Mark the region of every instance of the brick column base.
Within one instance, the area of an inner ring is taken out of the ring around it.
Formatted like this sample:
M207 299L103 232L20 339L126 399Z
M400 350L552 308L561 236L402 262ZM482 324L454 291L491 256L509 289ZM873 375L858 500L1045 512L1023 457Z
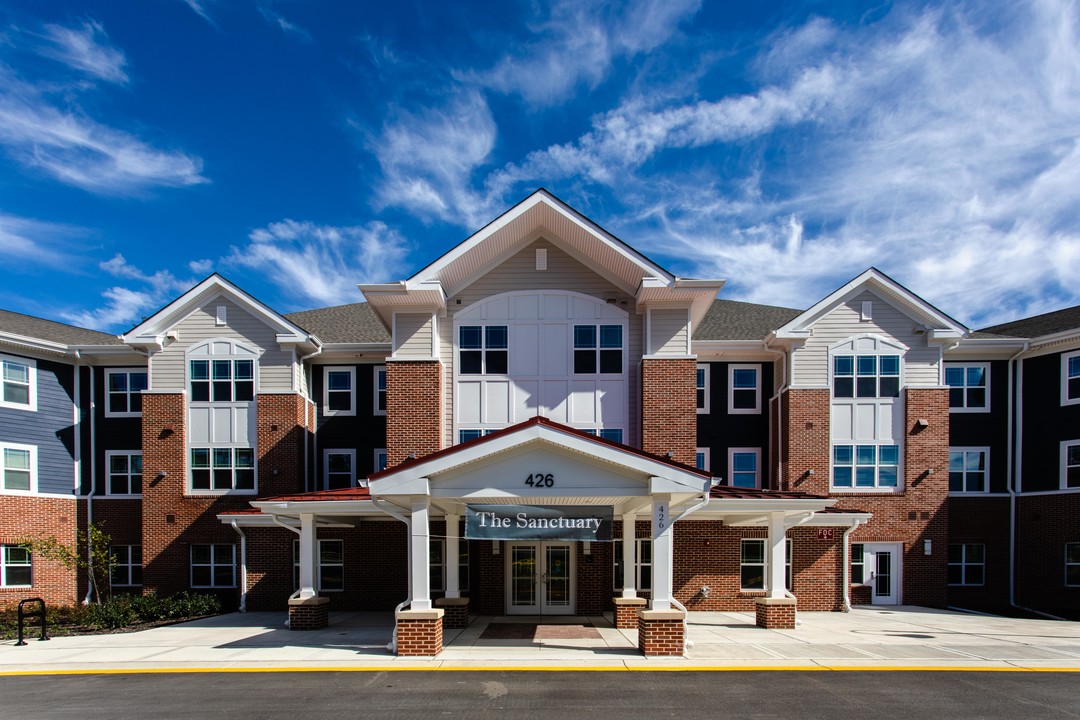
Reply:
M443 621L443 627L447 629L461 629L467 627L469 623L469 598L444 598L436 599L435 604L446 612Z
M768 629L794 629L796 625L796 600L789 598L756 598L756 626Z
M637 612L638 624L638 647L645 656L682 656L684 652L684 625L685 613L677 610L641 610Z
M397 612L397 656L435 656L443 650L443 623L444 611L440 609L432 610L405 610Z
M646 607L647 601L643 598L634 598L616 597L612 599L615 606L615 628L626 630L635 629L638 627L638 612Z
M329 598L323 597L310 597L308 598L293 598L288 601L289 607L289 630L314 630L326 628L328 623Z

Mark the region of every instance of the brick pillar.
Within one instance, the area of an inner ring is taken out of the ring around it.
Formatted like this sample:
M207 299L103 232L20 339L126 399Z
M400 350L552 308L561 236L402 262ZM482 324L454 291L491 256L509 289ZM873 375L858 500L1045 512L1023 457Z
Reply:
M299 394L258 394L257 399L257 424L258 496L269 496L301 492L305 490L303 465L304 449L308 436L304 415L305 400Z
M829 494L829 474L831 465L830 416L830 389L788 389L781 398L780 440L782 481L779 488L786 491L794 490L822 495Z
M612 599L615 606L615 627L619 629L634 629L638 627L638 612L646 607L648 601L644 598L632 598L616 597Z
M756 626L768 629L796 629L796 600L788 598L756 598Z
M189 558L178 540L186 527L198 517L198 509L183 501L186 475L185 428L185 396L181 393L172 394L144 393L142 397L143 505L143 533L144 591L156 591L162 595L168 595L188 588Z
M680 656L684 655L685 637L685 613L677 610L639 610L638 615L638 647L645 656Z
M393 360L386 363L387 398L386 421L386 443L388 468L399 464L411 454L418 458L439 450L443 443L443 368L439 361L399 361Z
M451 629L461 629L467 627L469 623L469 598L460 597L456 598L445 598L440 598L435 601L436 606L444 610L445 614L443 624L444 628Z
M642 359L642 450L661 456L671 452L675 461L692 466L696 464L697 430L696 393L696 361L692 359Z
M397 612L397 656L435 656L443 650L443 621L444 611L440 609L420 611L406 610Z
M293 598L288 601L289 607L289 629L298 631L323 629L328 626L329 597L310 597L308 598Z

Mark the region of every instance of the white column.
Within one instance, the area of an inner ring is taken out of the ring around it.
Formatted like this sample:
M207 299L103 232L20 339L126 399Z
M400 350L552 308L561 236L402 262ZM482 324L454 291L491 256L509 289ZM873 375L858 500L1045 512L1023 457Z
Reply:
M460 598L459 575L459 527L460 515L445 515L446 530L445 549L446 554L445 563L445 598Z
M430 535L429 518L429 498L425 496L413 497L411 504L411 516L410 571L412 591L411 610L428 610L433 609L430 594L429 560Z
M670 610L673 591L673 541L670 501L670 494L658 494L653 496L652 543L653 579L651 610Z
M308 598L317 596L316 583L316 575L318 546L316 536L315 514L300 514L299 554L300 570L300 598Z
M636 515L632 514L623 514L622 519L623 542L622 553L623 581L622 598L636 598L636 535L635 531Z
M785 551L786 541L784 517L784 513L773 512L769 514L768 525L768 557L767 561L768 581L768 598L785 598L785 569L786 555Z

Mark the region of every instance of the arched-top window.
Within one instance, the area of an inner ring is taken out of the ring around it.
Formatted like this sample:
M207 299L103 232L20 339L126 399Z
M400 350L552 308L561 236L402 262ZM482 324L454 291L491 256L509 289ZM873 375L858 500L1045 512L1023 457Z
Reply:
M902 361L907 348L899 343L875 335L867 335L846 340L831 347L829 352L831 385L834 398L898 398L902 384Z
M192 347L187 353L188 384L191 402L245 402L255 400L258 352L235 341L225 340L213 340Z

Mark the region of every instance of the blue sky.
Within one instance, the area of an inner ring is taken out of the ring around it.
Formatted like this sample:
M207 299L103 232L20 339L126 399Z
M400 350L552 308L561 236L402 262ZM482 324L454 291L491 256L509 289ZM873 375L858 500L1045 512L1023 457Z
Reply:
M721 297L804 308L873 264L973 328L1080 303L1080 7L1068 2L862 4L853 2L705 3L688 0L540 3L354 3L301 0L149 0L122 2L6 1L0 9L0 247L6 259L0 307L108 331L123 331L215 270L282 312L359 301L356 283L404 279L540 186L546 188L680 276L728 279Z

